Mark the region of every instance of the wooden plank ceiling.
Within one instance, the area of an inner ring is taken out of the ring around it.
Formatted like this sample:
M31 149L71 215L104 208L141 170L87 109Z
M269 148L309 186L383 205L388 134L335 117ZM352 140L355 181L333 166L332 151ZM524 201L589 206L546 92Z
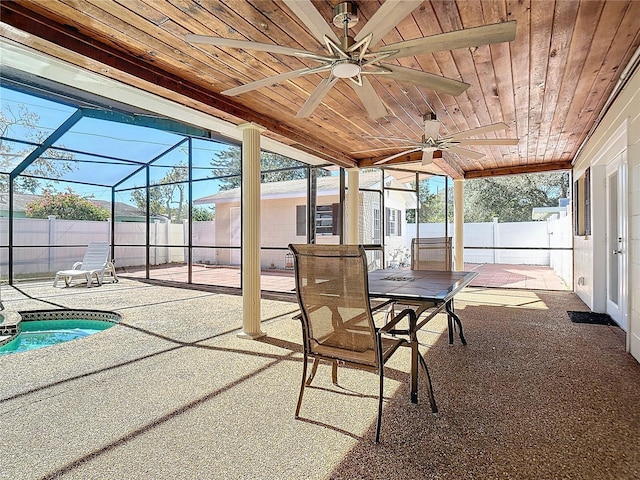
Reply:
M624 69L640 45L640 0L563 0L425 0L372 47L374 51L385 45L457 30L515 20L517 24L515 41L421 54L387 62L465 82L471 87L456 97L377 75L368 76L388 115L374 120L368 115L351 87L341 78L308 118L294 117L327 73L305 75L235 96L220 94L225 90L274 75L316 65L312 60L266 52L186 43L184 36L191 33L273 44L327 54L305 24L280 0L21 0L17 2L0 2L0 36L239 124L250 120L265 127L269 136L343 166L365 166L407 148L393 142L371 139L366 136L398 137L421 141L424 113L434 112L441 123L441 136L499 122L509 125L506 131L487 133L485 138L519 138L518 145L467 147L485 155L480 160L438 150L431 166L402 163L398 165L459 178L568 168L607 102ZM357 1L359 21L349 33L355 35L380 8L382 1ZM330 25L337 0L313 0L313 5ZM419 159L422 152L398 158L394 163ZM395 145L396 149L376 150Z

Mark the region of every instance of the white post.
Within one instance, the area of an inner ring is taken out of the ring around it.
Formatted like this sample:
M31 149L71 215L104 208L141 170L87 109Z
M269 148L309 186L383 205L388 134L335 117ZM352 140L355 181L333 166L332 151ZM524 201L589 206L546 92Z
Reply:
M49 247L49 265L48 270L51 271L58 270L56 264L57 258L56 251L57 249L52 247L54 246L56 241L56 215L48 215L48 225Z
M256 339L266 335L260 328L261 311L260 306L261 287L260 282L261 267L260 260L260 134L262 130L257 124L248 123L239 126L243 133L242 146L242 281L243 303L243 331L238 335L243 338Z
M499 229L498 221L498 217L493 217L492 222L493 220L493 238L492 242L493 250L493 264L499 263L497 258L498 254L496 248L500 242L499 243L499 238L498 227Z
M463 200L463 195L464 179L454 179L454 271L462 271L464 268L464 254L463 249L464 241L463 230L464 222L463 213L464 209Z
M351 169L348 169L348 184L347 207L346 217L348 221L347 227L346 244L358 244L359 236L358 226L359 224L359 169L355 168Z

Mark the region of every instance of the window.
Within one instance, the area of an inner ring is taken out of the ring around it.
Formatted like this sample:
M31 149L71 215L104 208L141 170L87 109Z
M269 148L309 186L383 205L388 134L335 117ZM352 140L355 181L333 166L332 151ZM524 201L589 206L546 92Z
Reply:
M574 182L574 209L575 235L591 235L590 200L590 170L588 167L584 174Z
M315 223L316 221L316 235L339 235L339 230L340 206L336 203L328 205L318 205L316 208ZM302 236L306 235L306 205L298 205L296 208L296 236Z
M397 209L386 208L386 236L402 236L401 223L402 225L401 218L402 211Z
M373 208L373 222L372 243L377 245L381 244L381 223L380 208Z

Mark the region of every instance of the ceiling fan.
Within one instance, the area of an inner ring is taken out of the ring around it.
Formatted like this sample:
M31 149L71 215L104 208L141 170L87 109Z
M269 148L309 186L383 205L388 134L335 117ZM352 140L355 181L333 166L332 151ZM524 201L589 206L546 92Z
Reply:
M192 44L203 44L249 50L261 51L307 59L317 63L317 65L279 74L223 91L222 94L233 96L305 75L328 72L328 76L321 81L297 113L296 118L309 117L339 79L347 79L371 118L376 119L387 115L387 110L368 79L369 75L384 75L388 78L455 96L465 91L470 84L452 79L382 61L459 48L465 48L515 40L516 21L512 21L454 31L382 46L375 51L370 48L376 44L403 19L425 0L386 0L354 37L349 36L349 29L358 22L356 4L350 1L338 4L334 9L333 25L342 28L342 37L339 38L310 0L283 0L289 9L300 19L318 41L326 47L329 53L318 53L272 44L192 34L186 35L185 40Z
M429 165L433 160L433 153L438 150L447 151L475 159L483 158L484 154L461 147L469 145L517 145L519 140L506 138L485 139L471 138L482 134L509 129L508 125L501 122L464 131L451 135L443 136L439 135L441 124L436 118L434 114L425 114L424 119L424 134L420 142L404 138L376 136L367 136L363 138L393 141L407 144L406 149L401 152L385 158L374 163L376 165L384 164L398 157L415 152L422 151L422 166ZM366 151L377 151L400 148L396 147L386 147Z

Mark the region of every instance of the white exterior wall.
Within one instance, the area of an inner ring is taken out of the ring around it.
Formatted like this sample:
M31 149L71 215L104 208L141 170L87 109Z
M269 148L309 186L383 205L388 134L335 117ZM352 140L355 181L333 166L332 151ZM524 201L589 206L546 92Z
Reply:
M282 198L265 201L263 199L261 211L261 245L266 247L283 246L283 239L298 240L296 236L296 209L297 205L306 204L306 198L301 198L294 201L293 199ZM326 199L327 202L332 202L332 199ZM323 197L322 201L326 201Z
M627 255L627 271L628 299L627 310L629 331L635 332L635 336L630 334L628 345L634 355L640 359L640 71L636 71L611 107L582 150L574 165L574 179L580 176L591 166L591 201L592 235L574 238L575 257L574 264L576 292L585 303L594 311L604 311L606 294L602 279L604 275L604 235L602 231L605 220L604 206L606 202L604 187L604 167L598 162L608 143L620 129L626 130L627 190L628 205L626 249Z

